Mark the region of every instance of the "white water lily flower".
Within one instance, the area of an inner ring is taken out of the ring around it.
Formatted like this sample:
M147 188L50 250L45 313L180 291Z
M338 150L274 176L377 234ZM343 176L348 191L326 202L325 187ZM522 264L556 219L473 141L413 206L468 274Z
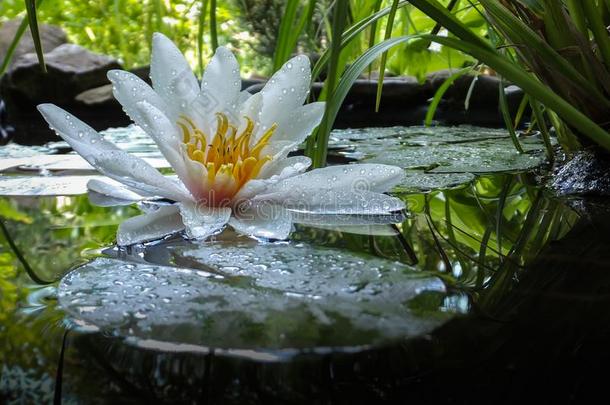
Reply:
M227 48L219 47L206 69L200 84L181 53L169 39L159 33L154 35L151 69L152 88L132 73L117 70L109 72L115 96L129 116L151 136L177 176L165 176L138 157L130 155L104 139L92 128L57 106L49 104L39 105L39 110L55 131L77 152L101 173L125 186L95 181L88 183L89 190L123 201L163 198L175 202L127 220L118 227L117 244L126 245L151 240L184 230L189 238L205 238L220 231L227 223L240 233L275 239L287 239L292 227L293 216L306 217L309 212L318 223L321 215L333 214L366 215L389 215L406 207L400 199L383 194L403 179L403 170L397 167L373 164L333 166L305 173L312 161L304 156L288 157L288 153L296 149L320 122L324 112L324 103L318 102L303 105L308 94L311 77L309 59L301 55L290 60L270 79L261 92L253 95L241 90L238 61Z

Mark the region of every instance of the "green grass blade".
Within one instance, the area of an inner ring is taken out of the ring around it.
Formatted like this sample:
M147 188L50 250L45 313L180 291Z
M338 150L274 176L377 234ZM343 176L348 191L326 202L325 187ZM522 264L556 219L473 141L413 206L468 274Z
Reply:
M23 19L14 36L7 50L6 54L0 67L0 76L5 73L13 57L15 51L20 41L28 27L29 23L28 19ZM43 2L40 0L39 5Z
M610 134L598 125L588 117L535 78L525 70L498 54L495 50L452 38L435 36L434 41L469 54L494 69L504 77L521 88L527 93L561 116L560 117L581 133L605 149L610 151Z
M391 6L379 11L356 23L343 33L341 41L341 48L344 48L362 32L367 28L378 21L379 19L388 15L391 10ZM312 80L315 80L326 67L330 56L330 50L328 49L321 54L319 59L312 69ZM409 1L400 1L398 7L399 8L409 5Z
M378 80L376 96L375 111L378 113L380 105L386 66L388 53L387 51L382 54L380 63L379 72L379 76ZM395 17L398 6L398 0L393 0L389 15L385 33L385 40L391 38L392 31Z
M566 124L562 120L556 113L552 111L547 108L545 111L552 125L555 130L557 139L563 149L569 152L578 150L582 149L582 146L578 140L576 136Z
M376 37L377 31L378 20L373 20L370 26L369 40L368 43L368 48L369 48L373 47L376 41ZM373 14L376 14L380 11L382 3L382 0L376 0L376 1L373 8ZM372 66L369 66L368 74L369 80L372 72Z
M26 9L27 13L27 17L29 21L29 25L36 52L40 66L42 71L46 73L46 65L44 59L44 53L40 37L38 24L37 17L36 4L36 0L25 0Z
M590 95L594 97L598 102L608 106L610 109L610 102L600 90L588 80L573 66L564 58L552 48L549 44L527 25L513 14L501 4L495 0L480 0L480 2L494 19L494 23L500 28L512 43L519 44L527 44L527 49L536 54L545 61L547 65L581 87Z
M369 49L354 61L344 73L331 97L327 101L325 118L322 120L327 122L326 128L330 128L334 122L341 106L350 89L353 84L369 65L375 61L381 54L395 46L405 43L413 39L422 37L422 35L409 35L389 39L381 42ZM325 134L325 139L328 140L328 134Z
M584 12L582 6L582 0L567 0L567 7L569 11L570 16L578 30L587 38L589 37L588 29L585 18Z
M506 126L511 138L511 140L519 153L523 153L524 151L519 142L510 114L507 98L505 91L503 79L499 81L499 106Z
M446 92L457 79L472 71L472 66L467 68L461 69L456 72L447 78L442 84L436 92L428 108L426 115L424 124L427 126L431 125L438 107L442 98Z
M325 86L332 100L336 91L336 82L340 73L338 69L340 62L342 35L348 15L349 0L337 0L335 6L333 16L332 27L331 52L327 78ZM334 119L328 120L331 104L327 103L324 117L320 125L316 134L316 146L313 158L313 163L314 167L323 167L326 163L328 140Z
M313 29L314 14L316 8L317 0L309 0L308 6L307 6L305 14L305 31L310 40L313 41L315 40L315 33Z
M525 110L529 103L529 97L528 95L524 95L519 105L514 121L514 127L517 128L520 126Z
M536 120L537 126L541 133L545 145L547 157L552 163L554 159L554 153L553 148L551 143L550 134L543 115L542 110L540 103L535 99L531 99L530 104L533 113Z
M602 9L604 5L601 0L597 5L595 0L587 0L582 2L583 10L594 38L606 67L610 67L610 36L602 18Z
M215 52L219 45L218 43L217 16L217 0L210 0L210 40L213 52Z
M475 44L481 47L491 48L491 45L485 40L473 32L468 26L463 23L437 0L411 0L410 3L438 23L439 23L450 32L462 40Z
M287 0L285 10L281 20L274 56L274 63L273 70L276 71L287 61L293 49L295 44L292 43L293 37L292 32L297 24L296 21L296 16L299 4L299 0ZM296 37L298 40L298 32Z
M197 46L198 66L198 70L200 77L203 75L204 68L203 55L204 54L203 47L205 28L205 22L208 4L208 0L201 0L201 7L199 15L198 23Z

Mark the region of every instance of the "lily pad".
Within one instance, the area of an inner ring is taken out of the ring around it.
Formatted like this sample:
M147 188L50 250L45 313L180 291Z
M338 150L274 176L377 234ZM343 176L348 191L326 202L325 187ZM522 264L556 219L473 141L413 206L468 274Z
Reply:
M525 171L538 167L545 162L544 144L540 138L535 135L519 139L526 153L517 152L506 130L471 127L467 127L416 127L392 128L393 135L389 135L388 131L382 132L377 128L360 129L357 137L350 135L344 138L335 132L333 135L344 149L344 156L364 162L389 164L409 169L426 169L430 172L441 173L481 173Z
M406 171L405 179L398 185L396 187L394 191L401 192L405 191L407 192L411 191L416 192L447 189L461 186L471 182L477 177L473 174L469 173L426 173L419 171Z
M59 285L59 303L76 321L141 342L148 346L166 347L170 343L176 346L174 350L212 347L229 350L294 351L327 348L352 348L380 344L388 340L426 334L451 316L440 311L434 316L420 317L412 308L412 300L424 291L444 292L443 282L436 278L422 275L406 265L371 256L295 243L261 244L247 240L238 242L209 242L198 246L170 248L169 252L176 267L122 261L117 259L100 258L69 273Z
M30 157L40 155L56 153L56 149L50 147L42 146L29 146L12 143L0 147L0 158L9 158Z
M118 128L110 128L100 132L101 135L107 140L118 146L119 148L137 156L153 158L164 158L157 145L147 133L138 126L133 124L126 127Z
M158 147L149 135L137 125L133 124L125 127L110 128L99 132L104 138L127 152L140 157L163 158ZM60 149L70 149L69 143L62 141L49 143L45 146Z
M80 156L76 154L66 154L62 155L43 155L32 157L0 159L0 170L6 170L12 168L16 168L21 170L38 171L65 171L69 170L74 171L94 171L95 169L86 161ZM169 163L163 158L146 158L145 156L144 160L152 166L158 169L170 167Z
M414 145L421 145L445 143L455 143L476 140L503 138L508 136L507 130L464 125L451 127L435 126L428 127L424 126L415 126L375 127L352 129L346 129L334 130L331 135L331 141L341 141L345 140L360 141L367 141L374 139L396 138Z
M37 197L48 196L64 196L85 194L87 191L87 183L92 179L98 179L108 182L112 181L102 176L0 176L0 196L33 196Z

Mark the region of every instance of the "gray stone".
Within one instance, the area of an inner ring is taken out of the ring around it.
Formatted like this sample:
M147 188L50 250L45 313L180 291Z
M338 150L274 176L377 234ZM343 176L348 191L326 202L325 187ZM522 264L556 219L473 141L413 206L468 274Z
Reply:
M111 103L115 101L112 88L112 84L107 84L102 86L87 90L77 95L75 99L76 101L84 104L90 106L98 105L102 104Z
M610 160L606 153L598 150L590 149L577 152L571 159L564 163L559 163L551 180L551 186L560 196L602 196L606 197L610 196Z
M64 44L45 54L48 73L43 73L40 69L36 54L32 53L26 54L15 60L13 65L2 80L2 92L7 100L12 95L34 103L45 102L52 102L56 104L64 104L70 102L79 94L86 90L104 85L109 83L106 74L109 69L121 69L120 64L111 57L94 53L78 45L72 44Z
M94 53L80 46L72 44L64 44L45 54L48 73L42 73L35 53L24 54L15 61L13 65L0 81L0 98L4 99L8 115L8 121L15 129L15 141L24 144L38 144L57 139L56 135L52 133L36 109L37 104L52 103L67 109L87 122L97 130L105 129L111 126L120 126L127 125L129 121L118 104L108 96L108 89L99 88L110 84L106 76L108 70L121 68L120 64L111 57Z
M59 27L46 24L39 24L39 29L43 50L47 52L51 51L57 47L68 42L66 33ZM20 18L6 22L0 26L0 61L4 61L7 51L15 36L21 22ZM20 41L13 55L13 62L22 55L35 52L34 44L28 28Z

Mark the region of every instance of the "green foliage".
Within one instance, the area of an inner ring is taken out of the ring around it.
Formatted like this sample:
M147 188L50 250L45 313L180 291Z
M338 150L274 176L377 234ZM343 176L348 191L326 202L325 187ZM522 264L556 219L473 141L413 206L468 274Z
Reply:
M94 2L77 2L66 0L46 0L44 5L37 10L38 22L59 25L67 32L70 40L91 50L117 57L127 68L149 64L150 58L150 49L152 34L156 31L160 31L172 38L185 53L195 68L197 64L197 48L199 33L199 19L203 2L190 0L102 0ZM234 17L238 10L231 1L219 1L215 13L218 30L218 43L231 46L242 60L253 61L245 64L247 68L257 64L259 58L252 48L257 41L250 36L248 28L238 24ZM9 19L24 16L24 0L3 0L0 4L0 24ZM201 38L205 63L212 54L212 40L208 34ZM205 34L211 29L208 23ZM208 4L208 13L212 5Z
M473 66L478 62L489 66L505 79L522 87L528 94L532 103L540 103L540 117L535 117L538 128L547 135L546 120L550 120L562 144L567 150L579 146L574 137L587 138L606 149L610 149L608 114L610 110L610 37L607 28L610 13L606 1L592 0L588 2L539 0L482 0L477 3L470 0L351 0L330 2L326 0L266 0L262 2L247 0L146 0L103 0L93 3L78 3L65 0L47 0L46 6L37 10L38 20L62 25L74 41L95 50L119 57L127 67L148 63L151 34L161 30L174 40L200 72L207 58L219 44L228 44L236 50L248 73L259 72L268 75L297 51L321 55L313 71L316 78L326 70L326 82L320 99L329 99L327 113L315 140L309 142L307 150L318 166L325 162L326 143L335 115L343 98L337 96L334 87L351 85L365 70L379 69L377 107L380 101L383 79L386 74L410 74L421 78L429 71L450 68L464 69ZM2 19L23 15L25 3L30 4L29 15L32 22L32 2L5 0L0 6ZM505 96L500 101L507 125L513 134L512 117L508 117ZM370 50L383 43L392 45L373 57ZM358 65L358 70L346 71L351 65ZM393 43L394 38L410 38ZM515 148L520 148L515 135Z

